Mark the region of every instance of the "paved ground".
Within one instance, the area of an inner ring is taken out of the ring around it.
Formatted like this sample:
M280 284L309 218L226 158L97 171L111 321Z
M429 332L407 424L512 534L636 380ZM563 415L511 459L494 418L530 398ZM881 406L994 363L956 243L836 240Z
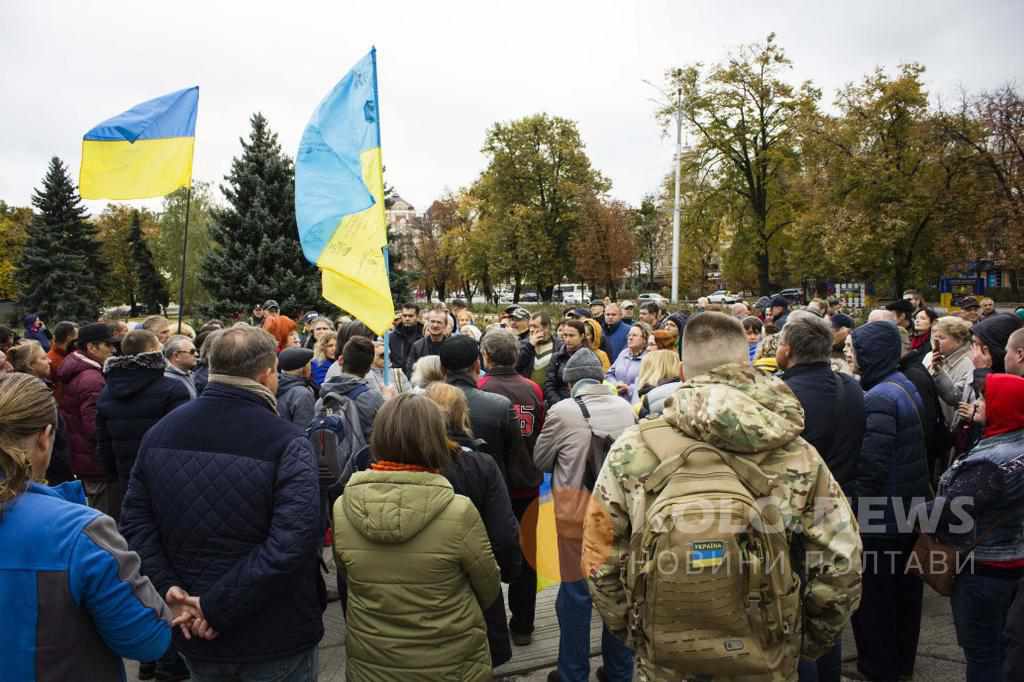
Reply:
M964 682L965 668L962 652L957 645L948 599L941 598L926 588L921 636L914 679L919 682ZM496 672L516 682L543 682L556 663L558 644L558 628L554 613L554 599L558 588L550 588L538 594L536 629L534 642L527 647L514 647L513 659ZM344 622L338 602L331 602L324 616L326 634L320 645L320 682L343 682L345 678ZM856 648L849 630L844 635L844 672L849 674L848 680L860 680L856 673ZM599 653L600 623L595 614L592 623L592 652ZM136 681L137 665L129 663L129 680ZM592 658L592 680L597 680L593 673L600 664L600 656ZM328 580L329 585L334 582L332 575Z

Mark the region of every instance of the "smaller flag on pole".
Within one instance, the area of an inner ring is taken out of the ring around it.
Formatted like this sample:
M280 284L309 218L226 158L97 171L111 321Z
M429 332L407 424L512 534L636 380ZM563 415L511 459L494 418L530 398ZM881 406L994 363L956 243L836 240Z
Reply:
M295 195L296 217L300 239L306 259L321 268L324 297L353 315L382 336L393 323L394 311L383 250L386 245L386 221L383 202L383 182L375 50L371 50L328 94L314 112L303 134L296 157Z
M79 186L81 197L87 199L135 199L163 196L191 183L199 88L195 86L149 100L99 124L85 134L83 141Z

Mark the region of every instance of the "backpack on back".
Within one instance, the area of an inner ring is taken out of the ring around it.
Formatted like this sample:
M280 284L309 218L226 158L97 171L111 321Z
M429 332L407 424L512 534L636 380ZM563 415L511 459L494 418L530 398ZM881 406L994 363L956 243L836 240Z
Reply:
M369 451L363 432L356 402L357 398L369 389L365 384L358 384L346 393L328 390L316 401L314 418L305 432L311 443L318 465L321 488L329 491L336 497L354 472L366 466L369 462L360 462Z
M716 678L764 675L781 670L793 638L800 638L801 610L801 582L793 567L784 521L778 506L767 502L776 480L749 459L723 452L707 444L687 438L661 419L640 425L641 438L661 463L643 482L648 503L642 527L633 529L627 579L631 635L641 642L653 665L689 675L712 675Z

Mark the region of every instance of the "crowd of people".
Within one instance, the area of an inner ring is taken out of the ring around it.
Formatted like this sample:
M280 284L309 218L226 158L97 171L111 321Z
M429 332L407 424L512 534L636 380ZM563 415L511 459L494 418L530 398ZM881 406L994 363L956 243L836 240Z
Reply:
M925 586L946 584L969 682L1024 679L1024 324L1024 312L998 312L989 300L964 299L957 314L939 314L914 290L869 314L861 325L837 300L816 299L800 307L781 296L752 305L698 305L671 312L660 303L602 300L564 310L560 319L513 304L496 316L478 315L464 302L401 305L390 333L381 338L358 320L305 313L290 319L272 299L255 308L250 322L182 325L155 314L132 326L122 321L58 322L51 331L37 315L26 316L24 334L0 327L0 627L1 679L124 679L123 659L138 660L141 680L315 680L327 598L322 552L333 547L349 680L485 680L533 639L537 595L538 510L545 473L550 473L558 551L558 661L551 682L589 680L591 615L595 607L603 622L600 680L840 680L843 630L851 625L863 679L885 682L913 677Z

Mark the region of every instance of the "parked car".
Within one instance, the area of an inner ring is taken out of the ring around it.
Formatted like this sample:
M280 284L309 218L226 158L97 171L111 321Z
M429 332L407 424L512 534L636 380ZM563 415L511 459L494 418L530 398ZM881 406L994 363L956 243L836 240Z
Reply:
M649 302L654 302L660 305L666 305L670 302L669 299L657 293L649 292L645 293L641 293L638 297L638 302L641 304Z
M795 288L788 288L779 291L771 295L771 299L777 296L781 296L789 300L791 304L800 305L805 305L805 298L801 289Z
M730 304L738 302L742 299L726 290L718 290L707 296L709 304Z
M535 292L522 292L520 296L520 303L535 303L539 302L539 295Z

